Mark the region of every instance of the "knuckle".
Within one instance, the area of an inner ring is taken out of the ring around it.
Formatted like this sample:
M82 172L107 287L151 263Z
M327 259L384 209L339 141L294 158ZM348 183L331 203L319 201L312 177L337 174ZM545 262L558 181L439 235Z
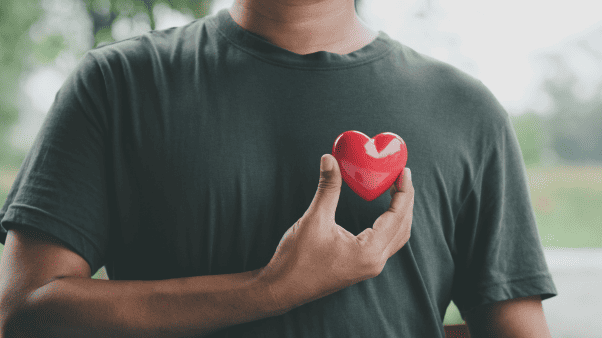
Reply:
M355 274L357 276L361 276L361 279L366 279L375 277L379 275L382 270L382 268L380 262L376 262L373 260L367 260L363 262L362 263Z
M373 247L370 252L365 255L365 259L364 263L365 269L367 269L370 275L379 275L382 270L386 261L384 257L384 252L375 252L375 248Z
M371 276L375 277L381 274L383 270L386 263L386 261L383 262L381 259L378 260L372 264L371 272Z
M404 245L408 242L411 236L411 228L412 222L410 218L410 221L406 230L404 234Z
M327 177L324 176L320 178L318 186L320 188L331 189L337 186L337 182L329 176Z
M367 247L365 243L360 244L362 245L361 249L356 256L357 260L356 262L362 271L363 270L370 270L375 264L375 262L373 250Z

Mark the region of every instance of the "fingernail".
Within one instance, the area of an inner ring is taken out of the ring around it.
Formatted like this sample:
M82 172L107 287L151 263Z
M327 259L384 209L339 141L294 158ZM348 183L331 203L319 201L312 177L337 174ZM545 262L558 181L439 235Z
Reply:
M408 169L408 173L407 173L410 180L412 179L411 176L411 172L410 168L406 168Z
M333 166L331 162L327 158L327 154L326 154L322 156L321 161L321 165L320 167L322 171L329 171L331 170Z

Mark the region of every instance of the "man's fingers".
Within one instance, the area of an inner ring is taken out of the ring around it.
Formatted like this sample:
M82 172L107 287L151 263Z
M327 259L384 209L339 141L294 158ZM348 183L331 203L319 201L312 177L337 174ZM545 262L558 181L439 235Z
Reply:
M401 200L405 197L402 197L404 193L410 193L413 198L414 190L412 183L410 169L408 168L404 168L403 172L400 174L394 183L390 191L390 194L392 198L389 209L395 212L402 206L403 202ZM397 194L401 192L403 194Z
M410 168L405 168L403 174L396 181L390 191L392 198L389 209L378 218L374 224L373 228L376 233L377 240L384 250L387 258L399 250L407 241L411 225L411 219L413 214L414 194L414 189L412 185L411 177L408 173Z
M391 207L376 220L373 227L375 233L374 238L375 243L383 253L386 259L390 257L400 249L406 243L409 238L413 214L413 207L414 201L413 196L402 196L403 193L396 193L392 200L392 204L398 203L395 210Z
M393 226L397 231L394 236L388 244L385 250L385 256L390 257L402 248L406 244L410 237L411 233L411 228L413 217L413 207L414 201L413 196L408 207L409 212L404 212L402 220L395 219Z
M412 184L411 177L411 172L409 168L404 168L404 169L400 174L390 189L390 194L391 198L393 198L394 194L401 191L407 191Z

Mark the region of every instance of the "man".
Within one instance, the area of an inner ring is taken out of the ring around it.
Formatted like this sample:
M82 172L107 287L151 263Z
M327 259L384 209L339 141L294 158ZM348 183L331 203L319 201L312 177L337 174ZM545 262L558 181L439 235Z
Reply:
M481 82L449 65L418 53L381 32L375 33L357 17L352 0L292 1L248 0L182 27L148 33L90 50L63 85L0 213L2 242L7 244L0 268L0 327L8 337L19 334L68 336L351 337L444 337L442 319L452 299L470 326L472 337L550 337L540 301L558 295L543 255L527 187L526 174L517 139L505 110ZM334 169L322 171L316 192L317 159L330 152L337 136L348 130L358 130L372 137L383 132L395 132L406 141L413 177L399 175L396 188L368 203L341 181L339 162L325 155ZM110 281L89 279L105 264Z

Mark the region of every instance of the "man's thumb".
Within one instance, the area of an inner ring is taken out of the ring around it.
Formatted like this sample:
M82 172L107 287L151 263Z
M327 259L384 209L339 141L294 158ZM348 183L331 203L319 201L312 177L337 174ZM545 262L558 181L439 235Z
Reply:
M339 167L336 158L330 154L326 154L321 157L320 172L320 178L317 190L309 209L315 212L319 212L326 213L334 218L341 190L342 180Z

